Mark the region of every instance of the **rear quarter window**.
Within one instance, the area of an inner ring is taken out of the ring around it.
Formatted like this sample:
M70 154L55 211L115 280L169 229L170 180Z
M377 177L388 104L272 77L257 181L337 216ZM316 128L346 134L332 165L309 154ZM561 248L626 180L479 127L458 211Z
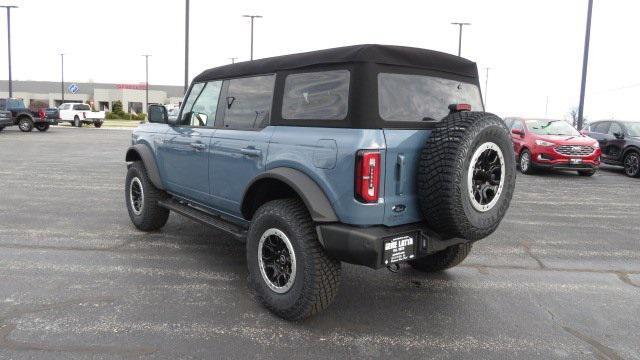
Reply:
M472 111L483 111L483 106L479 89L477 85L439 77L420 75L385 73L379 73L378 78L378 100L380 116L384 121L439 121L449 114L449 105L462 103L471 105Z
M291 120L295 119L342 120L346 118L348 111L348 105L350 78L350 72L347 70L332 70L334 71L313 72L288 75L285 80L285 85L283 98L282 115L283 119Z

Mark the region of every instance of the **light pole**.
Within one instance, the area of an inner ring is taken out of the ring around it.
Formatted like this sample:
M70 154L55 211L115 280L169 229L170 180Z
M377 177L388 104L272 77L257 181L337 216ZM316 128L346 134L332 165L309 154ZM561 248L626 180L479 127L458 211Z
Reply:
M251 19L251 42L250 47L251 45L250 56L250 60L253 60L253 53L254 33L254 19L257 18L262 18L262 16L260 15L243 15L243 17L246 17Z
M232 64L234 64L236 59L238 58L236 57L231 57L228 59L230 59Z
M13 8L17 8L17 6L9 5L0 5L0 7L6 8L7 16L7 34L8 38L7 42L8 48L8 84L9 96L11 99L12 95L12 78L11 55L11 50L10 19L10 10Z
M186 94L188 87L188 66L189 44L189 0L186 0L185 21L185 66L184 89L184 93Z
M62 98L61 103L64 103L64 56L65 54L63 53L58 54L61 56L61 96Z
M484 104L485 109L487 108L488 90L488 86L489 72L490 68L488 67L486 68L485 85L485 89L484 93L485 97Z
M589 0L588 3L587 21L585 39L583 60L582 75L580 96L578 112L577 126L578 130L582 130L583 123L583 119L584 101L586 84L587 70L589 50L592 10L593 0Z
M470 25L471 25L471 23L453 22L451 24L459 26L459 37L458 56L461 56L461 52L462 34L462 30L463 26Z
M148 112L149 100L148 93L149 89L148 72L148 63L149 57L152 55L146 54L141 55L145 57L145 109L147 109L147 114Z

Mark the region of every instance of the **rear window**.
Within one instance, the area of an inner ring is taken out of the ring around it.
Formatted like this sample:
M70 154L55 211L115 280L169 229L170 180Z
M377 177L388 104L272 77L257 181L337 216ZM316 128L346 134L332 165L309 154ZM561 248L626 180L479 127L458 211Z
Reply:
M90 110L90 109L89 105L83 104L76 104L78 105L74 105L73 108L75 110L80 110L84 111L86 110Z
M383 120L390 121L438 121L449 114L449 105L462 103L471 105L472 111L482 111L483 107L479 88L473 84L442 78L429 76L402 74L380 73L378 77L378 99L380 116Z
M285 83L282 112L282 118L287 119L343 120L347 117L350 75L349 71L345 70L336 70L332 71L315 72L287 75Z

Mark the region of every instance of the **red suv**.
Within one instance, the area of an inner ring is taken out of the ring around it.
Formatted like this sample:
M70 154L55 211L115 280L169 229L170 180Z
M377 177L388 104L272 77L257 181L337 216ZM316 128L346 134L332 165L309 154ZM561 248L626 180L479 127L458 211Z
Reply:
M594 175L600 164L601 151L598 142L594 139L583 135L565 121L559 120L527 119L517 118L508 118L504 120L510 129L517 161L523 174L529 174L538 168L550 168L566 170L576 170L580 176L590 176Z

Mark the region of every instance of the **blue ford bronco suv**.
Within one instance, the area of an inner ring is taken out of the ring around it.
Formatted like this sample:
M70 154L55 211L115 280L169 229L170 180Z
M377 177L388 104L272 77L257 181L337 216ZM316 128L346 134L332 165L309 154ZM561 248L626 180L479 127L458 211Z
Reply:
M192 81L177 119L169 122L165 106L149 105L149 121L133 131L132 144L125 155L128 166L124 195L130 218L137 228L148 232L163 227L171 211L225 231L245 242L250 284L261 304L287 320L303 320L330 305L339 288L342 261L377 269L385 267L397 268L402 261L423 272L441 271L459 264L469 253L474 242L494 233L509 206L515 184L515 156L508 131L499 117L484 111L475 63L459 57L424 49L376 45L358 45L238 63L206 70Z

